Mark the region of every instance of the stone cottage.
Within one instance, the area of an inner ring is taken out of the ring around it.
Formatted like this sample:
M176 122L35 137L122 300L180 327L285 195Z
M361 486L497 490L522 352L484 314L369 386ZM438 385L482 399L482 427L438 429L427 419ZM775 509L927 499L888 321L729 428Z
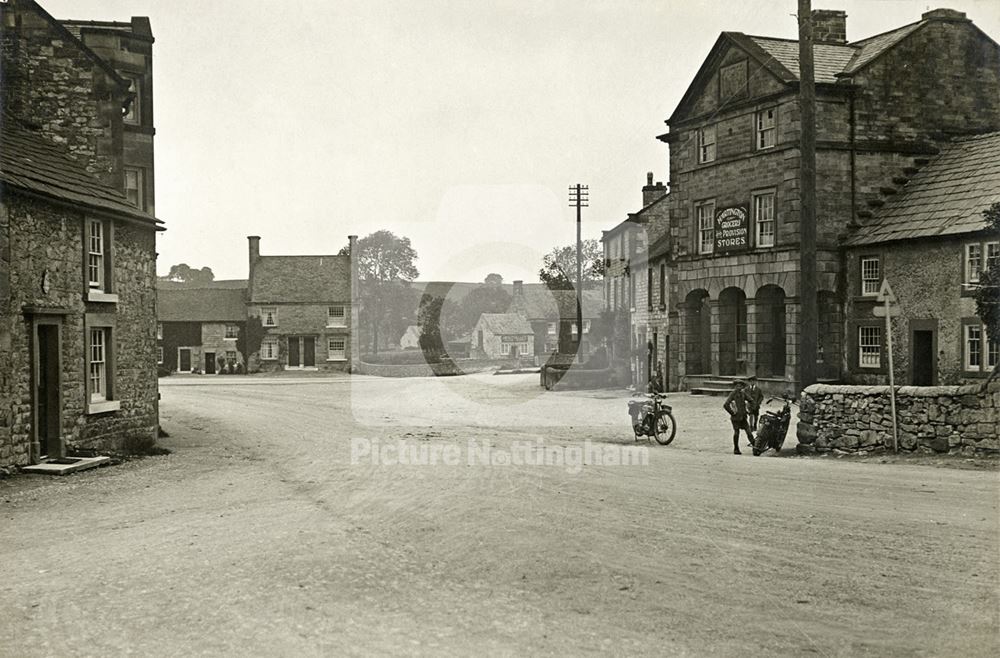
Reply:
M531 326L523 316L517 313L482 313L474 328L472 353L475 358L498 359L509 359L530 358L534 357L534 333Z
M350 371L354 351L352 347L352 327L356 325L356 295L352 294L354 278L350 255L296 256L266 256L260 254L260 236L249 236L249 280L247 296L247 316L259 319L264 334L259 346L248 345L252 370L258 367L264 371L287 370L321 370ZM351 253L355 250L356 236L349 236Z
M246 372L245 352L246 330L246 281L238 282L219 282L224 285L201 287L174 287L158 284L157 294L158 320L157 336L158 344L158 367L169 372L209 374ZM242 283L242 287L227 284Z
M3 65L3 114L0 126L0 367L0 465L24 465L85 450L120 451L130 440L154 441L158 424L156 365L155 234L163 225L127 194L124 168L131 158L123 149L124 115L135 110L136 95L117 69L31 0L10 0L0 5L0 43ZM152 104L151 94L141 102Z
M1000 132L953 139L923 165L898 172L899 190L887 195L872 217L846 237L847 379L858 384L888 384L887 342L884 333L884 319L873 314L882 280L887 280L897 300L900 316L893 319L893 361L895 383L925 386L971 383L987 376L1000 363L1000 342L989 341L971 295L981 273L1000 258L1000 235L987 233L982 212L1000 201Z

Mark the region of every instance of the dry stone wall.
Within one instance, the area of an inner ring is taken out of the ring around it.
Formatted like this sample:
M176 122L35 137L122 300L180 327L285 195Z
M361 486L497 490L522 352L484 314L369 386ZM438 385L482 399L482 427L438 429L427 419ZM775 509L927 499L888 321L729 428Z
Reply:
M930 387L897 387L896 400L899 446L900 451L975 454L991 454L1000 452L1000 380L985 384ZM798 451L804 453L838 451L853 453L893 449L889 386L812 385L803 391L797 433L799 442Z

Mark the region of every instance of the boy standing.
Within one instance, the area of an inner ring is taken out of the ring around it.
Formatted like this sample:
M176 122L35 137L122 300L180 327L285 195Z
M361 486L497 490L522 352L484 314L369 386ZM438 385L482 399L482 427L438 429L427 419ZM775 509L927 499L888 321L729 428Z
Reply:
M757 431L757 426L760 409L764 398L762 391L757 385L757 380L756 376L750 376L748 379L749 384L745 394L746 396L748 419L749 428L753 431Z
M734 455L740 455L739 442L739 435L741 429L746 432L749 442L753 444L754 438L747 421L747 399L744 390L744 382L737 381L733 390L724 403L723 408L729 413L734 433L733 434Z

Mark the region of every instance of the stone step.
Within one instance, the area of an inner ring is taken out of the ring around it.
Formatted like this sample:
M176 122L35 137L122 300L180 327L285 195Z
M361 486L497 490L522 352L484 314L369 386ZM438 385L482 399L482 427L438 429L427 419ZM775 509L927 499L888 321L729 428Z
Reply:
M699 387L690 389L690 393L693 395L704 395L722 397L727 397L732 392L732 388Z
M729 387L733 385L734 380L726 380L716 379L714 380L706 380L702 382L703 386L712 388Z

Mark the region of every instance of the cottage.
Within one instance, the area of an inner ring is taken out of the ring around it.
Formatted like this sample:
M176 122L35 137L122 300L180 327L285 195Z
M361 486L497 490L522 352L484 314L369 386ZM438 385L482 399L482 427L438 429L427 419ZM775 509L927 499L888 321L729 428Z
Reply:
M157 287L158 321L157 336L158 344L158 366L167 372L216 374L221 373L241 373L246 371L246 281L242 281L243 287Z
M122 74L31 0L10 0L0 5L0 45L4 62L3 118L0 130L0 285L0 465L24 465L80 451L122 450L129 440L155 440L158 424L156 366L155 233L163 227L127 190L125 168L136 161L123 148L123 116L135 111L151 118L151 93L139 100ZM148 169L148 183L151 196L152 168Z
M284 370L320 370L349 371L354 353L351 340L357 312L352 291L355 279L350 255L298 256L264 256L260 254L260 236L249 236L249 265L248 316L259 320L264 333L259 345L248 345L252 362L249 368L267 371ZM357 236L350 236L350 252L354 252Z
M496 359L509 359L530 358L534 356L534 333L530 324L520 314L514 313L493 314L484 312L476 323L473 333L475 340L473 355L479 358Z
M882 279L888 281L897 301L900 315L893 320L894 382L921 385L970 383L989 374L1000 363L1000 343L988 340L971 295L982 271L1000 258L1000 235L987 233L982 212L1000 200L1000 131L955 139L915 172L897 194L889 195L870 221L856 228L846 240L847 377L854 383L885 384L888 378L887 344L883 319L874 315Z
M518 280L512 283L511 311L519 315L528 322L533 334L533 354L540 355L562 354L577 355L577 344L581 342L579 352L585 359L600 345L590 337L593 324L599 318L605 302L600 290L585 289L581 295L583 327L582 336L577 326L577 291L552 289L543 284L526 284Z

